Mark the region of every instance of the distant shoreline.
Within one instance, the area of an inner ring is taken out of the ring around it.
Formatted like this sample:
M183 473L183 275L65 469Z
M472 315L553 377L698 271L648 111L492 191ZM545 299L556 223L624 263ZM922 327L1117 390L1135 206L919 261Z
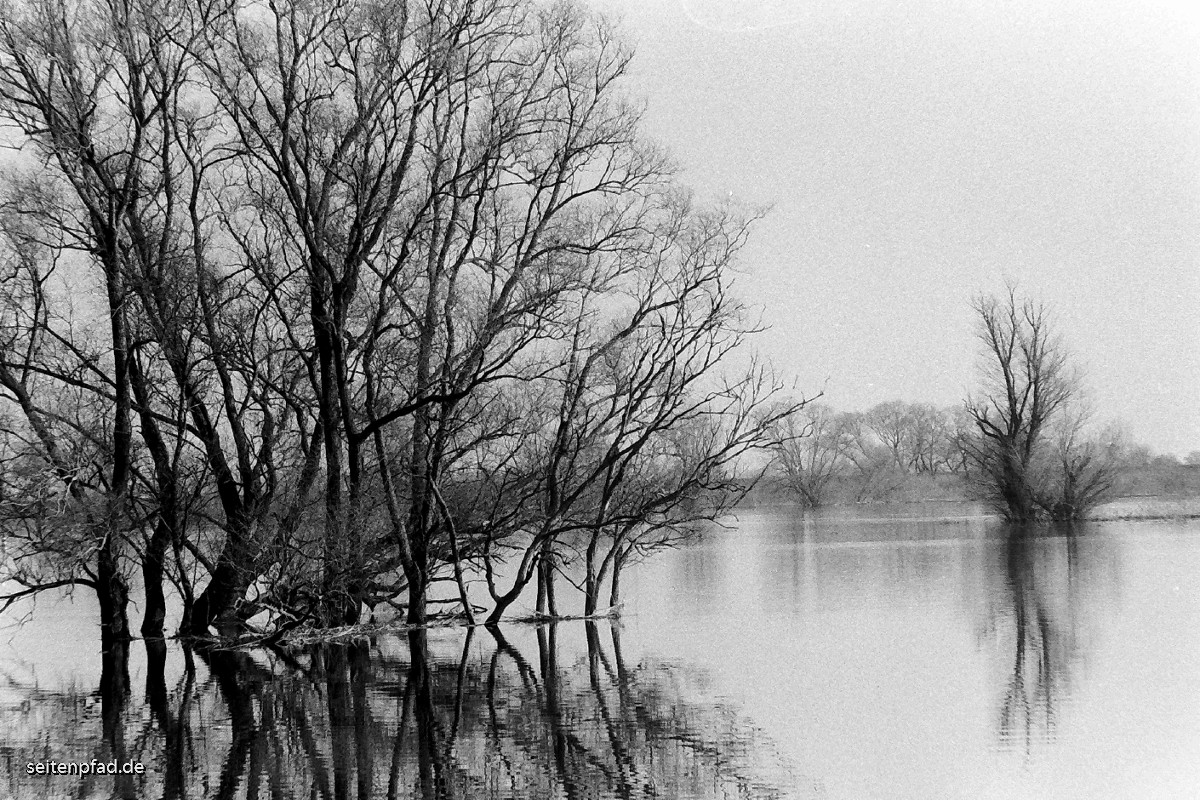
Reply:
M1159 521L1200 519L1200 496L1135 494L1122 496L1100 505L1084 518L1086 522L1141 521ZM978 513L970 515L982 518L1000 518L988 509L982 501L966 497L928 497L924 498L902 498L853 502L837 502L824 506L815 512L819 515L834 517L842 515L853 517L854 510L928 506L952 506L957 513L962 506L973 506ZM789 499L774 498L770 501L743 506L741 510L800 509L800 503ZM949 516L960 516L960 512Z

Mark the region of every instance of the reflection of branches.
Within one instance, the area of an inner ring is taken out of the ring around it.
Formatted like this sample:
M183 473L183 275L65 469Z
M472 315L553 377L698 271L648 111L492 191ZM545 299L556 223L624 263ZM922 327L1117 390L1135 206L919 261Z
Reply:
M491 647L477 644L472 634L449 640L421 630L403 638L381 639L374 649L363 644L317 646L284 660L265 652L207 650L177 681L167 676L166 643L156 643L148 661L146 715L130 704L88 724L84 738L100 744L115 723L132 744L123 756L166 765L161 778L138 778L124 796L182 797L371 798L549 798L690 796L770 798L784 794L770 779L781 770L769 743L729 706L704 698L705 682L684 665L645 663L631 669L624 661L616 627L608 645L596 624L586 625L586 650L568 649L565 622L538 630L536 659L525 653L528 644L493 627ZM34 721L46 731L23 741L69 740L78 727L82 692L38 696L39 704L60 710ZM7 783L20 795L33 788L24 773L8 766ZM39 759L30 746L15 748L11 765ZM21 712L2 709L0 724L11 729Z
M1033 736L1034 721L1041 713L1046 736L1052 735L1056 694L1053 688L1055 667L1050 652L1054 636L1047 618L1044 604L1029 580L1029 564L1023 563L1027 554L1024 547L1010 543L1008 549L1008 576L1013 595L1013 618L1016 630L1016 643L1011 678L1000 713L1001 738L1011 742L1019 733L1028 745Z
M245 654L214 650L207 653L201 650L200 655L215 678L229 715L231 724L232 740L220 772L219 786L216 795L217 800L232 798L245 770L247 758L252 746L256 744L260 732L256 724L251 695L246 685L245 674L251 672Z
M508 703L527 711L523 718L540 712L550 735L562 730L562 736L546 735L540 738L555 750L525 751L535 764L555 764L555 775L568 797L574 791L590 797L599 789L620 797L650 797L663 795L773 797L784 793L763 774L780 768L770 762L771 747L728 706L695 700L697 680L685 667L662 664L642 665L631 671L622 658L618 629L614 627L612 654L602 643L597 623L587 622L587 657L565 669L558 655L557 630L562 625L550 625L538 635L546 699L540 709L530 708L518 690L508 692Z
M1077 538L1072 532L1065 537L1037 537L1026 529L1012 529L1004 544L1004 588L1007 601L1001 615L1011 618L1014 638L1010 667L999 712L998 726L1000 739L1007 745L1022 744L1027 752L1035 740L1048 740L1054 738L1058 707L1069 686L1071 673L1081 654L1074 609L1077 592Z

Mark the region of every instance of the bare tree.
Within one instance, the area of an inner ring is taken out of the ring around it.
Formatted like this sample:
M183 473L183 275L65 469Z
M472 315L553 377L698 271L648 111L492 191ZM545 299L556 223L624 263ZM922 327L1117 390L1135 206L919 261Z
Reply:
M299 308L297 342L310 353L309 379L323 439L325 523L323 593L332 616L354 617L371 573L396 560L404 572L410 621L423 622L426 589L442 565L446 532L435 494L462 417L457 406L485 384L537 376L536 343L558 335L560 297L587 281L588 254L622 247L628 231L637 229L642 196L664 179L662 156L636 139L637 110L616 89L630 58L603 20L575 6L498 2L404 6L399 14L386 13L371 3L328 3L264 5L261 14L237 13L208 28L204 58L218 102L235 132L230 148L249 191L238 237L263 276L286 269ZM382 493L390 535L385 542L363 533L371 527L365 498Z
M699 532L701 522L720 522L757 483L767 466L747 467L745 462L776 445L781 420L799 411L798 406L774 399L780 388L766 371L756 368L712 397L718 413L684 420L663 437L663 441L623 466L624 484L598 508L597 523L588 533L585 563L584 616L592 616L599 610L600 592L609 577L608 607L614 611L620 607L620 577L625 566L687 541Z
M120 427L114 423L115 381L111 374L112 362L102 358L107 345L104 328L91 329L62 314L62 274L54 250L31 237L23 225L5 214L3 247L0 251L0 401L6 406L2 431L7 459L1 503L6 577L20 587L0 597L5 609L18 599L49 589L85 586L95 591L100 605L102 639L106 648L130 637L126 611L129 598L127 566L129 522L129 484L113 480Z
M908 469L912 459L913 434L911 422L911 407L902 401L888 401L874 406L863 415L862 422L869 430L873 432L882 446L890 453L892 462L897 467Z
M1038 488L1034 483L1033 466L1040 447L1044 446L1048 428L1079 392L1079 378L1070 365L1068 351L1053 326L1045 305L1019 296L1013 285L1001 296L978 296L972 304L977 316L977 337L981 344L981 389L965 402L979 435L970 444L970 455L982 491L996 510L1012 521L1029 521L1039 516Z
M885 499L903 484L907 474L906 470L897 465L896 452L893 448L883 443L867 420L872 411L865 413L847 412L840 415L840 425L847 438L845 461L848 466L847 476L851 478L853 499L858 502Z
M734 467L742 456L767 446L788 406L774 402L778 388L769 374L757 366L738 379L721 375L728 356L754 330L727 286L732 261L745 240L750 221L726 210L698 211L684 198L668 198L638 247L597 261L605 279L577 296L573 326L552 369L530 387L542 398L531 406L527 435L514 442L524 450L499 479L519 492L513 493L528 513L511 521L508 527L491 526L493 539L482 555L494 606L488 621L496 622L535 577L547 612L553 614L553 570L565 547L578 547L585 556L585 607L593 613L605 578L615 579L633 552L650 553L678 539L693 522L719 515L734 495ZM516 561L516 573L503 589L496 583L503 554Z
M137 126L125 126L128 110L135 119L154 114L153 107L122 108L126 94L111 101L107 89L118 84L135 85L145 64L136 57L136 37L124 36L128 7L111 6L92 17L88 36L73 27L67 7L49 0L22 7L6 3L0 14L0 115L29 141L42 159L64 178L65 192L41 191L15 210L55 223L47 235L30 233L32 240L88 252L98 269L109 324L105 343L112 360L92 359L89 379L103 383L92 396L106 400L100 421L111 430L109 470L103 482L104 510L95 512L97 545L96 585L105 635L120 639L129 637L126 613L128 590L118 562L120 545L127 531L134 456L133 402L128 274L124 271L126 220L141 200L138 172L148 150ZM5 381L33 429L47 430L36 409L41 400L28 394L29 381ZM56 447L43 435L40 442L53 463Z
M949 473L967 475L971 465L970 454L972 449L971 444L977 434L973 417L963 405L948 410L947 433L941 444L940 460Z
M516 582L494 594L505 608L534 576L548 594L564 536L602 530L614 576L633 546L649 553L683 528L700 494L734 493L733 462L762 443L764 410L774 385L762 371L720 381L716 367L753 329L728 291L728 266L749 221L691 209L674 187L667 158L638 134L640 109L620 93L631 55L604 19L573 3L537 4L523 0L383 6L367 0L233 3L222 0L28 0L0 8L0 113L31 168L5 181L5 214L13 220L3 349L5 500L16 517L55 497L88 520L89 564L70 562L54 580L31 580L30 592L65 580L97 587L107 629L127 635L125 570L140 563L146 595L145 635L163 633L166 580L179 586L188 633L241 633L264 611L270 625L354 621L365 606L404 595L409 622L425 623L428 587L453 572L468 610L466 564L518 558ZM96 295L50 291L45 277L61 262ZM502 401L520 386L541 392L528 410ZM33 551L58 552L45 536L26 540Z
M925 403L910 404L908 417L911 434L909 469L917 473L932 474L939 472L945 465L946 441L952 437L952 417L950 413L931 404Z
M829 501L827 489L840 471L851 464L850 454L854 446L854 438L843 417L826 404L806 403L797 413L786 418L774 452L786 482L806 507L817 508Z
M270 306L246 295L222 264L211 240L214 205L207 174L215 161L211 102L206 102L194 45L218 7L161 0L117 1L93 4L38 0L4 15L1 92L4 112L43 161L43 169L21 181L11 181L7 208L59 250L86 254L82 268L94 269L106 291L112 358L87 358L88 390L112 405L114 458L110 492L129 517L134 483L145 484L149 501L139 503L141 518L152 531L140 552L147 599L143 632L161 636L165 610L162 588L168 550L185 551L203 566L209 580L192 607L190 587L185 587L186 614L198 634L220 618L227 627L253 610L236 608L253 578L260 548L258 525L268 514L277 479L276 448L285 433L284 358L261 347L275 325ZM181 465L197 457L213 486L224 541L212 557L184 535L188 498L199 488L182 479ZM68 332L59 341L78 354Z
M875 406L862 416L862 422L891 454L894 465L906 471L920 473L933 473L950 469L953 433L953 412L925 403L907 403L900 401L889 401Z
M1089 407L1078 405L1065 411L1051 426L1043 451L1034 468L1035 495L1039 506L1052 521L1069 521L1081 518L1091 509L1110 498L1123 471L1123 456L1126 450L1126 438L1118 426L1111 425L1098 429L1092 424L1093 413Z

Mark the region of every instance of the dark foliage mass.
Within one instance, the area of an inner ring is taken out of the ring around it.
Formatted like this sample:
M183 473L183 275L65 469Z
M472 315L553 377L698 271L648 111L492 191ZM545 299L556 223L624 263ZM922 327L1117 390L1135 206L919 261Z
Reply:
M431 584L453 579L467 617L476 617L467 582L482 575L494 622L533 582L543 612L556 614L555 576L569 563L582 565L587 613L618 602L621 567L685 536L694 522L718 516L745 491L744 456L768 445L788 411L769 372L753 362L736 374L722 365L753 329L729 291L730 268L754 215L697 207L674 182L667 157L638 134L640 108L620 91L630 56L604 19L572 3L330 0L285 3L161 0L18 0L0 5L0 121L16 157L0 188L0 407L6 576L22 586L8 600L58 586L85 586L97 591L105 636L125 639L131 584L145 591L144 635L163 634L168 585L182 598L184 631L201 634L348 622L382 601L400 604L413 625L425 622Z

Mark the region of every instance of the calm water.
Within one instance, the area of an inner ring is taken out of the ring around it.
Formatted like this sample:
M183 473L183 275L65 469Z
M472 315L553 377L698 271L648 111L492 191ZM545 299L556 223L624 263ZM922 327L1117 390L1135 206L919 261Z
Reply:
M636 568L624 579L626 614L619 624L506 625L500 632L448 630L291 652L191 653L173 644L157 653L135 642L126 665L109 663L103 677L125 701L103 701L91 603L42 602L29 626L5 628L0 644L0 797L215 798L1194 798L1200 796L1200 523L1107 523L1074 537L1044 536L1018 541L982 518L798 519L790 511L743 513L738 524ZM30 777L28 761L129 758L147 765L144 778Z

